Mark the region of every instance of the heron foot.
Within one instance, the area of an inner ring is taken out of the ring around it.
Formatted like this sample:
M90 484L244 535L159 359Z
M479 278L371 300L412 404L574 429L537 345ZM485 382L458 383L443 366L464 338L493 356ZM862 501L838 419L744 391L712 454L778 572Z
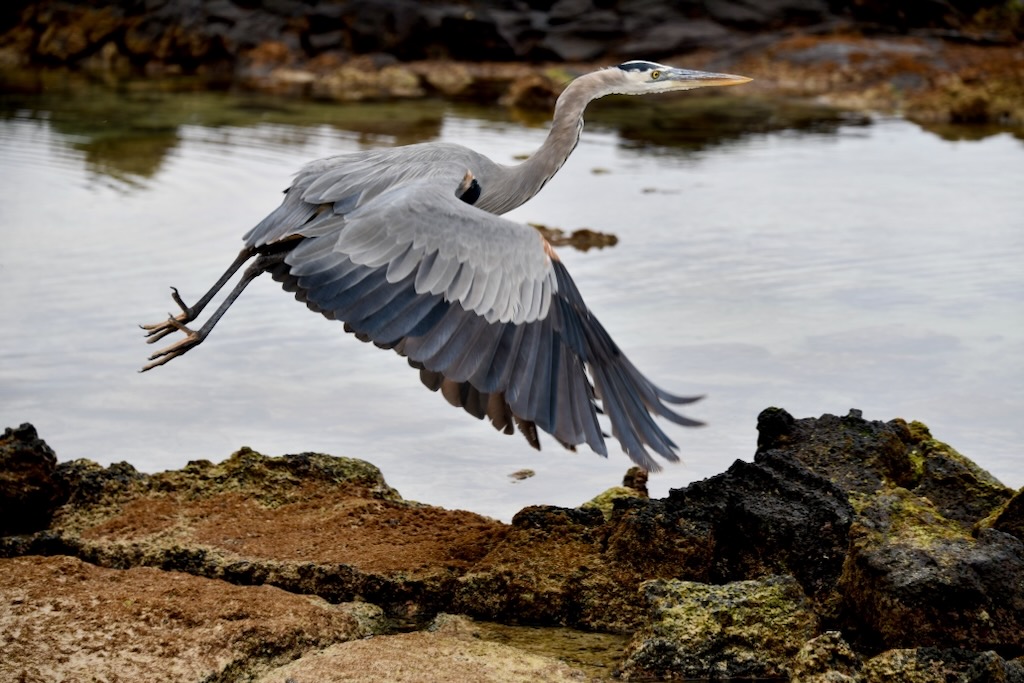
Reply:
M149 363L139 371L144 372L164 364L177 357L182 355L203 341L205 334L203 330L196 331L189 328L175 317L169 317L164 324L169 325L172 331L182 331L186 337L154 353L148 357Z
M145 331L146 343L153 343L174 332L185 329L184 324L194 320L198 312L185 304L176 288L171 286L172 298L182 312L177 315L168 314L168 319L159 323L139 325Z

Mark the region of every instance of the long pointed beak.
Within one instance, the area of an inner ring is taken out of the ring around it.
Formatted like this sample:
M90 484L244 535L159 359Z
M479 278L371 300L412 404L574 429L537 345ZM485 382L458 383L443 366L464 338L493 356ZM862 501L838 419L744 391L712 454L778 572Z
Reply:
M697 71L673 68L665 72L663 77L679 84L680 87L693 88L715 86L730 86L743 84L752 81L750 77L729 74Z

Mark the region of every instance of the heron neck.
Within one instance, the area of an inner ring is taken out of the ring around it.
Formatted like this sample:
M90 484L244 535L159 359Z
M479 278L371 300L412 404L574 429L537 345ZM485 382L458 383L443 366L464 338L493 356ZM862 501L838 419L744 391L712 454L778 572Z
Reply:
M524 162L509 168L509 186L513 190L506 196L508 203L499 213L515 208L534 196L557 172L577 145L583 125L583 112L593 96L584 86L585 76L571 82L557 100L554 113L552 126L545 141L537 151Z

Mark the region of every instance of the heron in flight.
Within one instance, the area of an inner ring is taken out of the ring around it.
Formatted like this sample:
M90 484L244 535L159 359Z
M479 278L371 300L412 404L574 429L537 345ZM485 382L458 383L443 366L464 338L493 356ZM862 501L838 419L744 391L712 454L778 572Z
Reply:
M700 398L672 395L650 382L626 357L587 307L557 253L534 228L500 217L533 197L557 172L578 143L588 102L610 94L638 95L746 83L746 77L681 69L646 61L630 61L583 75L571 82L557 99L551 130L541 147L523 163L506 167L458 144L434 142L338 155L309 163L296 176L281 205L245 235L243 250L212 288L190 307L173 287L171 296L182 312L144 328L150 344L179 331L185 337L151 355L144 371L160 366L199 345L251 281L265 271L314 311L341 322L358 338L404 355L429 389L439 390L450 403L510 434L518 427L532 446L539 449L538 427L569 449L584 444L605 457L608 451L598 414L606 414L612 434L635 463L648 470L661 469L648 451L678 462L677 447L654 420L655 415L687 427L701 424L674 411L669 404L688 404ZM251 261L238 282L200 328L188 327L245 264Z

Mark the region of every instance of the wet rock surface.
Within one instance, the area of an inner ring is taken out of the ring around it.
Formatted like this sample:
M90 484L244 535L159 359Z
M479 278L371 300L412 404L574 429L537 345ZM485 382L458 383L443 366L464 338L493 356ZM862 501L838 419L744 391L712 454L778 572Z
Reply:
M167 671L164 680L413 680L428 669L440 680L608 680L613 674L632 680L749 677L807 680L1021 680L1024 633L1024 543L1019 537L1019 497L917 423L867 421L859 414L799 419L773 407L762 413L754 462L737 461L724 473L673 491L664 499L647 499L636 471L620 486L575 509L535 506L518 512L511 524L403 500L366 461L308 453L271 458L244 448L220 464L195 461L178 471L144 475L124 462L104 468L88 461L50 462L51 452L30 426L8 431L3 444L30 445L59 495L50 520L6 531L0 541L1 678L32 681L90 675L147 677L153 671ZM15 510L24 483L37 480L36 470L13 468L1 504ZM584 662L568 652L587 649L605 659ZM451 668L430 668L443 659Z

